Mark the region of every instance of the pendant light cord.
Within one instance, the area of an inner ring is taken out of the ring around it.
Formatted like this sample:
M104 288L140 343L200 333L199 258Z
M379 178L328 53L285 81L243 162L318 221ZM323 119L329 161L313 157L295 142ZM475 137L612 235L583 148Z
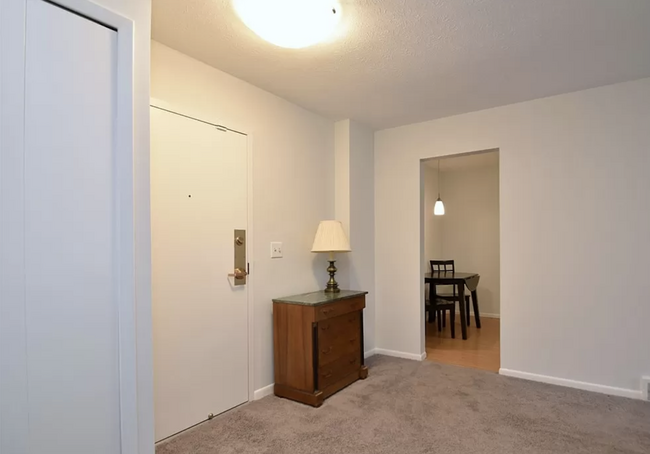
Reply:
M437 174L438 182L437 180L438 186L438 199L440 199L440 159L438 158L437 162L438 166L436 167L438 167L437 171L438 170Z

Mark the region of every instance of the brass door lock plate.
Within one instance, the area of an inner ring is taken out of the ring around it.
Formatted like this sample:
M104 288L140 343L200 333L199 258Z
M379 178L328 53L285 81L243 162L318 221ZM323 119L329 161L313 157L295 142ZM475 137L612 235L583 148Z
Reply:
M234 231L234 267L233 265L234 273L229 274L230 277L234 277L234 286L246 285L248 272L247 271L246 246L246 230L236 229Z

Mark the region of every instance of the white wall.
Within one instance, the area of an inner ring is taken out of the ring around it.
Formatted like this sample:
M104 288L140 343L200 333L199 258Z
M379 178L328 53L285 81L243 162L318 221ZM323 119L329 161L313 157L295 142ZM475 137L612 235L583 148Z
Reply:
M375 317L374 290L375 286L374 223L374 134L372 130L354 121L348 119L335 122L335 219L342 221L349 237L352 251L348 254L339 254L337 280L342 288L368 291L364 313L364 348L366 353L370 353L375 347Z
M351 203L350 158L351 150L350 145L351 141L350 120L342 120L335 123L334 150L334 218L342 223L344 230L350 240L350 224L351 216L350 209ZM350 289L350 253L342 253L336 255L336 264L337 270L336 279L341 289ZM352 243L350 248L354 249Z
M455 259L456 270L476 272L481 276L478 289L479 311L485 316L498 317L500 313L499 212L499 185L498 160L493 163L480 167L470 167L444 171L440 173L442 197L446 211L444 216L433 216L432 211L437 195L435 172L428 168L425 174L425 206L431 205L430 210L424 210L425 248L426 264L431 259Z
M134 173L135 183L135 213L136 235L135 243L136 253L135 259L136 273L136 295L138 395L138 417L139 431L138 436L139 454L154 453L153 375L151 288L151 244L149 163L150 139L149 105L150 101L150 70L151 0L103 0L95 2L106 4L109 8L118 9L134 21L135 29L134 69L135 73L134 99L135 149Z
M438 171L423 163L422 168L422 183L424 187L423 192L424 199L423 201L424 237L424 267L428 269L430 260L443 258L442 245L442 224L444 221L444 216L435 216L433 213L435 203L438 197ZM446 202L446 195L443 201Z
M259 389L273 382L272 298L324 288L327 278L325 256L310 252L318 222L334 216L334 123L330 121L156 42L152 42L151 94L181 112L189 112L250 133L253 137L253 255L251 283L254 307L255 327L254 388ZM283 259L270 259L270 241L283 241Z
M500 177L502 368L575 382L595 384L598 389L638 397L640 376L650 374L650 331L646 326L650 316L648 270L650 266L650 152L650 79L635 81L381 131L375 135L375 184L377 347L418 355L424 352L422 278L413 271L420 264L421 246L417 240L423 225L420 214L420 159L495 148L500 148Z
M3 379L0 384L0 451L21 454L28 450L27 379L24 360L3 348L11 346L11 352L24 351L26 341L24 326L25 301L24 284L24 257L20 253L14 254L16 245L20 245L25 231L20 212L23 208L23 190L21 157L24 146L22 134L24 105L23 91L24 27L24 13L26 0L4 0L0 4L1 62L2 73L0 89L1 106L0 125L0 208L2 225L0 239L0 346L0 366ZM149 63L151 0L93 0L94 2L131 19L135 24L133 108L134 120L134 154L135 224L136 297L138 390L137 399L140 411L137 416L139 453L153 453L153 414L151 348L150 281L149 174ZM134 428L127 424L122 428L124 437L131 440L135 438Z

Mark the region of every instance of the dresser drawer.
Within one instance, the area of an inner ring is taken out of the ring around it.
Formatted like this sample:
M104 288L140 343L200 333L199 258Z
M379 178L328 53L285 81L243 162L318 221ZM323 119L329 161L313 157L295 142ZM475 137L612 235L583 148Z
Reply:
M354 353L360 353L361 347L360 331L334 339L327 342L319 342L318 348L319 352L318 363L320 365L326 365L335 361L347 355Z
M365 306L365 297L358 297L343 300L333 303L317 307L315 317L317 321L327 320L348 313L362 310Z
M351 336L360 331L360 323L361 313L357 311L322 321L318 323L318 338L321 345L324 343L330 344L328 343L343 336Z
M360 369L361 363L360 352L358 351L354 353L346 355L329 364L319 367L318 374L318 385L319 389L323 389L340 379Z

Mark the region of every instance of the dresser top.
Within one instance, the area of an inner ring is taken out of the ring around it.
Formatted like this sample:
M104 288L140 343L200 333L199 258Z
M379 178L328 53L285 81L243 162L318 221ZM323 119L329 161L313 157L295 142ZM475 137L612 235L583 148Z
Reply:
M333 302L345 299L353 298L367 294L367 291L342 290L337 293L327 293L321 290L316 292L307 293L280 298L273 299L273 302L310 306L316 306Z

